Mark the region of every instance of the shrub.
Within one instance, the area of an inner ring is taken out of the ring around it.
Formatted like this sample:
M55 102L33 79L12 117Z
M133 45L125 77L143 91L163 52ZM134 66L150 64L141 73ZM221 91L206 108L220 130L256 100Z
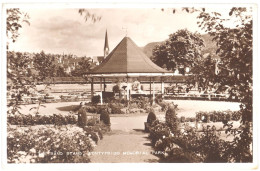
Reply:
M91 100L92 104L98 104L99 103L101 98L99 94L98 96L93 96Z
M62 114L44 115L28 115L21 114L17 115L9 115L7 119L8 123L12 125L19 125L23 126L36 125L43 125L50 124L59 125L76 124L78 120L75 114L61 115Z
M81 108L78 113L78 125L82 127L86 126L87 122L87 115L85 109Z
M159 104L162 103L163 99L162 101L162 95L157 95L155 98L155 103Z
M83 107L87 112L92 113L96 113L97 111L97 107L95 106L85 106Z
M147 119L147 123L151 124L156 120L156 116L154 112L150 112L148 115Z
M122 114L121 108L122 109L121 105L114 103L110 103L109 106L111 109L111 113L114 114Z
M102 110L100 116L100 122L101 120L104 124L108 125L112 124L110 122L110 117L107 111L106 110Z
M196 120L193 116L191 119L190 117L190 122L195 122Z
M88 126L92 126L96 125L96 122L97 124L99 120L98 120L95 118L90 118L92 119L88 119L86 125Z
M183 115L180 119L181 124L182 123L185 122L189 122L188 121L187 119L189 118L185 118Z
M241 119L241 112L239 111L231 111L227 110L229 111L221 111L205 112L197 112L196 115L196 119L197 121L208 122L212 121L213 122L225 122L225 123L232 120L235 121L237 121Z
M161 107L161 111L166 111L168 109L168 105L170 104L167 103L162 101L162 102L159 103L159 104Z
M108 106L105 105L101 106L97 106L96 110L97 114L101 114L103 112L104 114L104 111L110 114L112 111L112 109Z
M166 112L166 117L165 115L166 123L173 131L177 131L178 130L178 126L179 124L177 119L176 110L176 106L171 106Z

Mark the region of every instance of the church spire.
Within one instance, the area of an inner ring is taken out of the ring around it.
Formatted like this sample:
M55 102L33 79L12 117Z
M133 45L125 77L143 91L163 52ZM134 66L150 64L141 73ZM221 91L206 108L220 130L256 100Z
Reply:
M105 38L104 51L104 58L106 58L106 57L109 53L109 47L108 42L107 29L106 31Z

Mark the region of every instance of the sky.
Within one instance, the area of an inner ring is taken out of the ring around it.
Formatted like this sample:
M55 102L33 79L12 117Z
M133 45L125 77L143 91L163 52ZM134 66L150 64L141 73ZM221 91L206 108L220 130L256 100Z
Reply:
M197 25L196 14L188 14L180 10L173 14L171 9L165 8L164 12L159 8L108 8L88 9L89 12L101 17L101 20L94 23L91 20L85 21L83 16L78 13L78 9L74 8L22 8L21 10L29 14L30 18L29 20L30 25L24 23L23 28L19 31L20 35L16 42L10 44L10 50L25 52L39 52L43 50L47 53L63 54L73 54L79 56L103 56L105 33L107 29L110 53L116 45L126 36L130 37L140 48L151 42L164 41L173 33L180 29L187 29L193 32L197 31L203 33ZM228 10L222 8L221 11L227 13Z

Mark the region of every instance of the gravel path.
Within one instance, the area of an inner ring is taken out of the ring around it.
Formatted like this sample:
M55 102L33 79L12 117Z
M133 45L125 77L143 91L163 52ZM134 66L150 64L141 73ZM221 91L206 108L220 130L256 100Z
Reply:
M144 128L144 123L147 117L147 114L141 114L139 115L132 115L119 117L111 117L111 132L105 135L103 140L101 140L95 148L90 158L92 163L139 163L158 162L159 158L152 154L154 152L151 146L150 141L148 138L148 133L143 132Z

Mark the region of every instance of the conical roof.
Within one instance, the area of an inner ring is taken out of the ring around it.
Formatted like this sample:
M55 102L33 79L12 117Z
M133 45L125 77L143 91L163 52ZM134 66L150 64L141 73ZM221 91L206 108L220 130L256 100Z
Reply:
M152 62L142 51L129 37L124 37L122 40L114 49L104 60L101 64L89 72L89 74L101 74L120 73L171 73L171 72L164 69L163 69Z

